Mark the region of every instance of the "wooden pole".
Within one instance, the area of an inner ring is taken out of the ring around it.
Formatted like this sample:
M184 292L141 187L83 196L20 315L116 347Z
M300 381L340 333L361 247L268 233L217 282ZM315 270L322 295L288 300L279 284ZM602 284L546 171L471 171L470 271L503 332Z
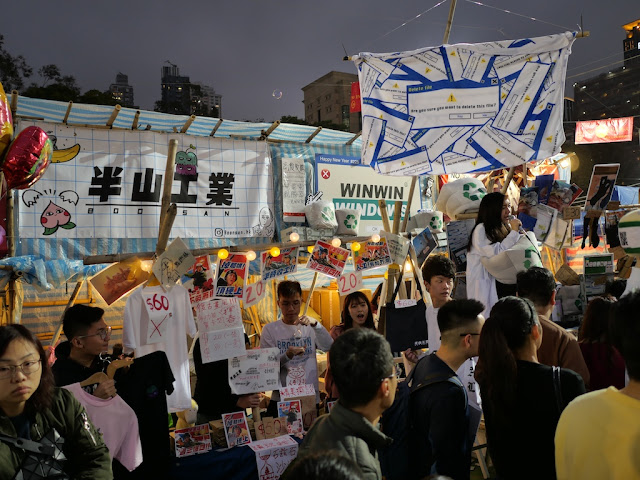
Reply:
M15 124L15 120L18 106L18 91L16 90L12 90L10 105L11 112Z
M501 192L503 195L507 193L508 188L513 178L515 171L515 167L510 167L506 178L501 190Z
M408 222L410 215L410 209L415 189L416 182L418 177L413 177L411 182L407 204L400 232L406 232Z
M193 122L196 118L196 115L191 115L186 121L182 128L181 127L180 133L186 133L189 128Z
M134 116L134 117L131 128L132 130L136 130L138 127L139 118L141 113L141 111L139 110L137 110Z
M169 144L164 179L163 192L161 204L160 227L162 224L163 218L167 213L171 199L171 192L175 169L175 161L178 145L178 141L175 139L170 139Z
M116 105L115 105L114 109L111 115L106 124L107 127L111 128L117 117L122 107L118 104Z
M309 292L308 297L305 303L304 312L303 310L303 315L306 315L309 307L312 296L318 277L318 271L314 272L314 276L312 282Z
M274 122L273 123L266 131L262 131L262 133L260 137L259 136L259 140L266 140L269 135L279 126L281 122L279 120Z
M57 342L61 334L63 326L63 320L65 315L67 311L75 302L79 294L81 288L84 282L84 279L77 282L74 290L60 318L59 324L50 342L50 347L53 348Z
M391 233L391 229L389 221L388 213L386 207L386 201L383 199L379 199L378 202L381 216L384 230Z
M348 145L352 145L355 141L356 140L361 136L362 132L363 131L360 131L345 144Z
M219 119L218 121L212 130L210 134L211 137L214 137L216 133L223 121L223 119Z
M392 233L397 235L399 232L401 215L402 205L402 201L395 201L394 208L394 215L393 222Z
M445 30L443 41L443 44L447 44L449 41L450 33L454 16L455 11L457 3L457 0L452 0L451 4L450 5L450 9L447 24Z
M156 248L156 255L160 255L165 251L168 241L172 227L174 221L177 214L177 204L172 204L164 216L163 221L160 227L158 236L158 240Z
M305 143L309 143L319 134L323 127L319 126L305 141Z
M69 101L65 115L63 120L63 124L67 124L69 116L70 115L73 104L73 102L71 101Z

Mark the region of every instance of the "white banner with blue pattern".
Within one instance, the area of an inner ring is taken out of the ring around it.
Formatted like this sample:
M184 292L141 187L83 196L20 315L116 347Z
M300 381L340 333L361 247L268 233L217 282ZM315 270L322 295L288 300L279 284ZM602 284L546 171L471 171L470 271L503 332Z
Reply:
M358 69L362 102L362 160L383 174L404 175L463 173L487 171L521 164L527 161L544 159L559 152L565 139L562 125L564 89L567 61L575 35L569 31L559 35L489 43L445 45L406 52L380 54L362 53L353 58Z

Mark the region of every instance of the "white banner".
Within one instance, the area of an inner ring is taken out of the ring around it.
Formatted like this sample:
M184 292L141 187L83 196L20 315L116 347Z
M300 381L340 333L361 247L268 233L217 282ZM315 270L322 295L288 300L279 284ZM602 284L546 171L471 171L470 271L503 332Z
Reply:
M29 189L20 191L20 236L24 238L157 238L161 200L169 140L176 139L178 144L171 202L177 204L178 212L172 230L172 236L186 238L272 237L274 229L273 208L272 169L266 142L241 141L142 131L95 129L20 120L20 128L36 124L56 140L52 163L41 179Z
M476 44L448 45L392 54L363 53L353 58L358 69L361 88L363 121L362 142L362 162L375 167L378 172L389 175L449 174L491 170L521 164L526 161L543 159L558 153L565 139L562 124L564 85L567 62L575 34L568 32L561 34L527 39Z

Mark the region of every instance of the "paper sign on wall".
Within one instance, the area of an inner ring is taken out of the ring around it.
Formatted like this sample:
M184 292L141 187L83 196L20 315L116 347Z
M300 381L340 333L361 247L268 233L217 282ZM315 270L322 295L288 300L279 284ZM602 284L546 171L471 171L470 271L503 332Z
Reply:
M304 212L306 192L306 180L304 159L300 158L289 158L283 157L281 161L282 175L282 192L283 220L286 222L302 222L306 219Z
M244 329L240 327L201 333L200 336L201 354L203 363L208 363L240 356L246 353L246 348L244 336Z
M246 355L232 358L228 360L228 366L229 384L233 393L237 395L250 394L263 391L269 391L279 388L280 356L280 352L278 348L264 348L262 349L255 349L248 351Z
M256 454L256 460L259 477L259 480L274 480L279 479L287 467L295 458L298 452L298 443L288 435L284 435L274 438L256 441L248 445Z
M189 248L180 238L176 238L158 258L152 268L153 273L165 289L171 289L181 277L186 274L193 265L195 261L195 257L190 252Z

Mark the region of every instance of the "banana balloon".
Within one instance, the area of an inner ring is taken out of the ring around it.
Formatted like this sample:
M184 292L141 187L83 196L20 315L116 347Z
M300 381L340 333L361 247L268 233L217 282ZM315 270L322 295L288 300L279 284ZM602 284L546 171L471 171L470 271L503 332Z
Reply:
M51 163L63 163L71 160L77 156L81 148L79 144L75 144L74 146L64 149L54 150L52 156Z

